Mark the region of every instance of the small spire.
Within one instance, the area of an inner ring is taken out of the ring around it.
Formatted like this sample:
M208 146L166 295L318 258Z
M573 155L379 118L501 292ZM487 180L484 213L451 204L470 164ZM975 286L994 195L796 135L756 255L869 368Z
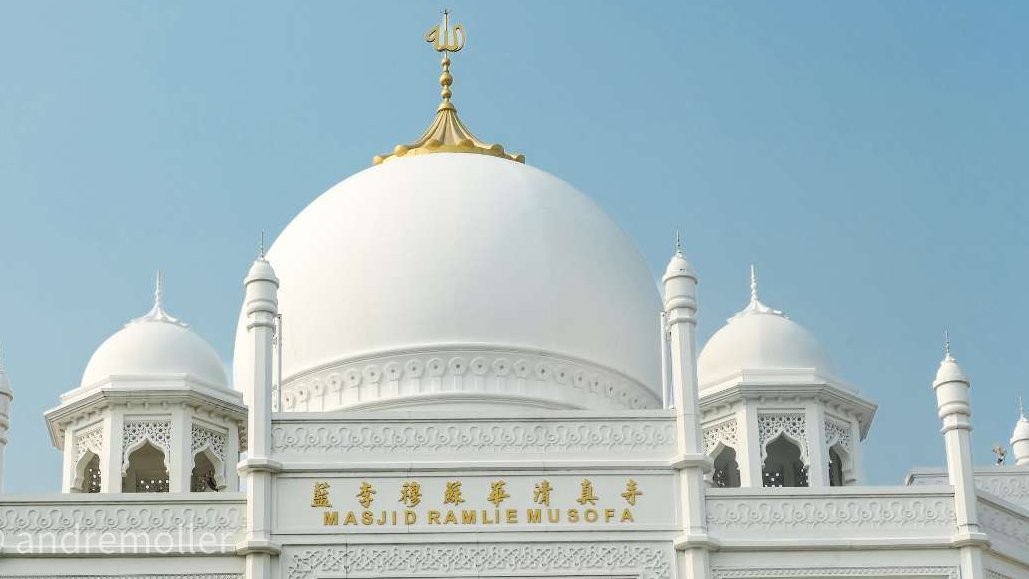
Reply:
M260 234L259 257L259 259L264 260L265 258L265 232L262 230Z
M682 249L681 235L679 229L676 229L675 250L675 254L679 256L684 256Z
M163 310L163 274L161 270L158 270L156 275L154 297L155 303L154 308Z
M944 350L945 354L944 361L956 361L951 352L951 341L949 335L949 331L945 330L945 337Z
M163 274L159 269L156 275L154 295L154 304L150 311L142 317L131 320L129 325L142 322L162 322L175 324L184 327L188 325L169 315L164 309L163 294Z
M751 263L750 270L750 292L751 290L750 300L747 306L729 319L730 322L738 318L753 314L768 314L780 316L785 318L787 317L782 311L774 309L762 303L759 298L758 293L758 289L755 266Z
M758 288L755 267L752 263L750 266L750 279L751 299L751 303L759 303Z

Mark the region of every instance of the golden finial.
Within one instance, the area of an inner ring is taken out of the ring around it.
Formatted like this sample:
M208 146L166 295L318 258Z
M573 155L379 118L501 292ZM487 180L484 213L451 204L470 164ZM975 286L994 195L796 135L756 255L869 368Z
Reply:
M438 24L425 33L425 42L432 44L435 51L443 53L439 82L441 86L441 99L434 121L416 142L408 145L397 145L391 154L377 155L372 159L375 165L394 158L409 155L443 152L452 153L473 153L484 154L524 163L524 155L506 153L502 145L486 143L475 137L459 118L456 109L451 100L453 79L450 69L450 54L462 50L466 41L466 32L462 24L450 25L448 10L443 10L442 25Z
M449 25L449 11L444 8L442 27L436 25L425 34L425 41L433 45L435 51L444 53L441 63L442 70L440 80L442 101L438 108L442 109L447 108L451 109L455 107L449 102L452 95L451 87L453 80L450 70L450 62L449 53L459 51L465 46L466 35L462 24L454 25L452 29Z

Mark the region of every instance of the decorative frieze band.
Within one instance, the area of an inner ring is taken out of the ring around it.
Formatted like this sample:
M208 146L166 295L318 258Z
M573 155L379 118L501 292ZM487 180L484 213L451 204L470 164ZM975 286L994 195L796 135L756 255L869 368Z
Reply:
M149 501L132 504L123 500L101 501L83 501L72 495L65 500L41 503L13 502L0 503L0 536L7 538L1 546L5 554L43 554L70 549L74 552L95 551L101 553L121 554L120 549L134 549L138 552L166 552L189 553L224 552L241 539L245 526L245 502L242 496L235 500L198 500L180 501L172 504Z
M822 578L827 577L856 578L909 577L920 579L959 579L958 568L950 566L918 566L866 567L804 567L782 568L712 568L712 579L790 579L806 577Z
M393 576L476 577L491 576L536 576L569 574L584 575L598 574L608 576L624 573L643 579L669 579L672 574L672 550L668 545L652 543L492 543L486 544L382 545L354 545L297 549L284 551L283 564L287 566L287 579L310 579L329 575L362 578Z
M860 529L885 530L907 529L914 531L937 529L949 532L954 528L955 518L952 496L907 496L903 495L826 497L822 496L777 496L753 497L732 495L721 497L707 497L707 519L713 535L732 534L761 530L855 531Z
M567 360L525 352L493 352L470 350L455 350L391 355L351 362L316 372L288 382L283 386L282 403L284 411L325 411L398 399L455 393L490 396L511 396L538 400L542 403L572 408L581 407L596 409L654 409L662 407L659 398L646 387L623 375L578 361Z
M272 446L275 453L323 456L327 450L348 459L388 456L439 456L467 453L499 453L517 456L546 454L550 456L598 452L608 456L613 452L622 452L645 458L671 457L676 450L675 422L670 418L588 420L569 418L557 420L516 421L479 419L415 422L405 420L277 421L272 427Z

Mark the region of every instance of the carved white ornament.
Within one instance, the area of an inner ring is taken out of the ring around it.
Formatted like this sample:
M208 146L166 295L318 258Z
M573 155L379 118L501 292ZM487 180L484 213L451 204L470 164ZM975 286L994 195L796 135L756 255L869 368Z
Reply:
M171 441L171 425L169 420L142 420L140 421L126 421L123 427L122 469L124 474L129 466L129 455L137 449L144 440L149 442L156 447L164 452L166 466L170 457Z
M980 498L977 503L977 507L981 525L991 537L1003 538L1017 543L1024 549L1029 549L1029 527L1024 516L1008 509L991 501Z
M21 541L26 541L36 553L68 553L67 549L107 548L113 546L104 539L115 536L115 553L119 546L164 548L183 553L233 552L245 529L245 500L193 500L170 504L153 503L125 504L124 500L79 502L72 494L68 500L43 503L8 503L0 506L0 535L12 540L4 547L17 552ZM123 541L120 535L134 539Z
M193 423L192 431L191 454L195 456L197 452L201 451L208 447L214 454L218 458L224 463L226 459L225 448L227 435Z
M589 399L588 405L621 409L655 409L661 407L661 401L648 388L621 374L588 364L520 351L492 352L459 349L454 351L398 354L342 363L287 382L282 389L282 411L323 411L426 394L460 392L502 396L506 393L575 406Z
M804 464L810 465L809 443L807 434L806 419L804 413L767 413L769 414L758 414L759 447L760 446L762 459L767 458L767 445L781 435L786 434L787 438L799 445L801 458Z
M709 454L717 448L719 443L725 446L731 447L735 450L738 450L738 424L735 417L712 426L704 428L703 434L704 450L705 454Z
M669 579L672 570L671 548L663 544L640 543L565 543L559 544L496 543L488 544L406 545L355 545L304 549L292 552L288 558L288 579L307 579L325 576L368 577L428 575L442 577L474 577L524 575L536 576L573 573L611 575L622 571L644 579Z
M87 452L91 452L99 456L102 454L103 444L103 429L102 425L96 425L83 430L82 432L76 434L75 438L76 460L81 459Z
M839 444L847 453L853 453L851 433L851 429L850 425L832 418L826 417L824 426L825 432L825 442L826 450L837 444Z
M830 498L812 497L796 498L778 497L774 498L730 497L711 498L707 498L707 520L713 532L726 531L785 529L829 530L864 529L951 529L954 525L955 517L952 500L947 497L858 497Z
M712 579L790 579L802 577L817 577L871 578L892 577L913 577L919 579L959 579L958 568L945 566L921 566L903 567L896 566L892 567L810 567L788 568L712 568Z
M1 579L243 579L243 575L239 574L223 573L191 573L187 574L167 574L97 575L34 575L30 576L24 575L3 575Z
M633 420L585 421L578 422L573 419L547 423L531 423L498 421L488 422L481 420L446 424L391 422L375 422L340 424L311 422L276 424L272 430L272 449L276 453L321 454L328 450L348 456L375 454L436 454L440 452L495 452L519 454L525 453L584 452L673 452L675 448L674 422Z

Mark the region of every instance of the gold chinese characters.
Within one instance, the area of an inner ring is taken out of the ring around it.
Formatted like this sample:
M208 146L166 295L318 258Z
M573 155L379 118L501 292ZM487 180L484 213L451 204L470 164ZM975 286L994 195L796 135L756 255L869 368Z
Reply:
M423 505L425 497L422 481L408 480L400 482L397 502L403 505L406 510L392 510L370 511L378 491L370 481L360 481L355 502L364 510L334 511L330 495L331 485L325 481L314 481L311 506L324 509L321 523L326 526L369 525L416 525L423 514L426 525L471 525L559 523L636 522L632 509L644 494L637 480L627 479L623 492L611 491L609 495L604 491L605 485L599 489L590 478L579 480L575 494L569 484L554 484L548 479L536 480L520 500L532 500L533 508L500 508L509 500L519 501L518 488L512 490L506 480L486 480L481 493L468 491L461 480L445 481L437 504L445 508L422 511L411 510ZM627 506L617 509L605 504L602 496L620 496ZM552 499L563 500L574 500L581 508L552 508ZM468 508L460 506L468 502L466 495L473 504L479 501L491 504L494 508ZM558 493L559 487L565 488L564 495Z

